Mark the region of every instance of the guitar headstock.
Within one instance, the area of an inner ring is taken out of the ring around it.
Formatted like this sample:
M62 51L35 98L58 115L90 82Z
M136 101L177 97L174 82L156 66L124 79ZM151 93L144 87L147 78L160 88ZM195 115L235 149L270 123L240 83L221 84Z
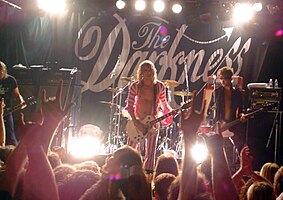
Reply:
M181 105L181 109L187 109L191 107L192 100L189 100L187 101Z
M33 96L31 96L26 99L28 100L25 100L25 103L29 105L35 105L37 102L36 98Z
M279 106L279 102L275 102L271 103L267 105L262 108L263 111L267 111L271 109L273 109Z

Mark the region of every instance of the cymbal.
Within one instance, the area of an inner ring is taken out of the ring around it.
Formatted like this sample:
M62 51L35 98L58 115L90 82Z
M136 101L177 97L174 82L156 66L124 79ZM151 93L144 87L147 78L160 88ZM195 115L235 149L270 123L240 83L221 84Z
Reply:
M111 92L118 92L120 88L116 87L117 88L112 88L110 87L106 89ZM123 91L122 94L126 94L126 91Z
M167 86L171 87L175 87L179 86L179 83L177 81L173 80L163 80L161 81L167 85Z
M124 82L129 82L134 81L134 78L132 77L120 77L120 80Z
M193 93L184 91L174 91L173 94L177 96L193 96Z
M110 106L115 106L119 107L119 105L118 104L105 101L100 101L100 103L109 105Z

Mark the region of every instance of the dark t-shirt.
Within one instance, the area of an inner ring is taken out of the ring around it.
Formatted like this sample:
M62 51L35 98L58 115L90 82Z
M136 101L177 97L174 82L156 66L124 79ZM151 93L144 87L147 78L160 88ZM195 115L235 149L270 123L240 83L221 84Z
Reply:
M12 76L8 75L9 76L5 79L1 79L0 82L0 98L4 98L5 106L6 108L10 108L12 103L12 93L15 88L17 88L17 83L16 79Z

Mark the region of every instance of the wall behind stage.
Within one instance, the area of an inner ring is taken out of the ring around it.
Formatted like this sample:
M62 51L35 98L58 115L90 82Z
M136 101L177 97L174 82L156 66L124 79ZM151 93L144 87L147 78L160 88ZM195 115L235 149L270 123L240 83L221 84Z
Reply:
M264 67L265 57L269 46L270 38L266 31L266 26L259 24L254 25L249 24L238 27L234 27L227 21L212 20L208 22L202 22L196 17L189 16L185 13L180 17L166 15L160 16L150 14L143 15L134 13L130 11L118 11L111 6L104 10L100 10L94 5L89 5L87 9L79 9L60 17L26 14L20 22L1 24L0 41L1 48L0 57L8 66L8 70L13 66L20 63L28 67L35 65L42 65L48 69L71 68L76 67L81 70L82 82L82 95L80 124L92 123L98 126L106 132L108 131L110 106L103 104L99 101L111 101L111 92L107 91L108 87L123 87L126 83L120 80L120 77L130 77L134 76L139 63L145 59L149 59L155 63L159 80L169 79L178 81L180 85L171 91L180 91L189 86L189 91L198 90L198 99L202 99L202 92L206 85L207 77L215 74L218 69L227 65L233 67L235 75L240 75L244 77L244 88L248 82L268 81L269 77L261 76L261 72ZM179 96L172 96L171 107L177 107L181 100ZM125 106L126 95L122 95L122 106ZM115 71L115 76L111 77L112 71ZM186 74L189 79L186 83ZM119 65L116 65L119 57Z

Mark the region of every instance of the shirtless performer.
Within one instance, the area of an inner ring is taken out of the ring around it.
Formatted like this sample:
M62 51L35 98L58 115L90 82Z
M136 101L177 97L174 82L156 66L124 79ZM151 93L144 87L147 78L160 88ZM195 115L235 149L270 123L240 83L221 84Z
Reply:
M134 124L139 131L145 132L148 127L141 122L146 116L151 115L156 117L162 109L162 114L166 114L172 110L168 103L166 97L166 87L161 81L157 80L157 76L156 69L153 62L146 60L141 62L138 68L137 73L137 80L130 85L128 94L127 103L125 109L131 117ZM145 150L144 164L144 168L148 173L152 173L155 165L155 158L157 141L158 137L158 133L156 134L150 134L146 137ZM166 126L170 124L173 120L173 116L170 116L162 121L162 124ZM131 147L137 148L139 144L129 140L128 142Z

